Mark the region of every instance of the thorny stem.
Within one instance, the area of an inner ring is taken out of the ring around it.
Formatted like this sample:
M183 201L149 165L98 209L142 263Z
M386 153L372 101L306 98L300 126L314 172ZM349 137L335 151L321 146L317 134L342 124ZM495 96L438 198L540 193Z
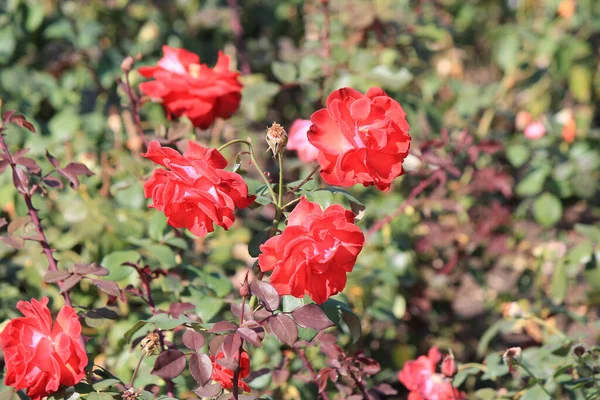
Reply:
M260 166L256 160L252 145L249 141L241 139L237 139L230 141L221 146L217 149L219 152L227 147L232 145L236 143L242 143L248 146L251 159L254 166L258 172L269 191L271 196L274 203L277 204L277 198L271 186L271 183L269 182Z
M539 385L540 388L551 398L553 397L544 386L541 380L537 378L536 377L528 367L523 363L521 359L516 359L518 363L518 365L522 367L529 375L534 381L535 384Z
M33 205L31 195L27 193L18 192L21 193L27 207L29 214L39 236L39 242L48 261L50 271L57 271L58 269L57 262L53 255L53 252L49 244L44 231L41 225L41 221L37 212L37 210ZM0 126L0 145L9 161L13 173L16 174L17 166L12 156L4 139L3 131L7 121L3 121L2 126ZM68 291L62 293L66 305L73 306ZM63 287L60 280L58 283L59 288Z
M299 348L297 352L305 367L309 372L310 373L313 380L317 386L319 394L323 400L329 400L329 398L326 392L321 392L319 388L319 384L317 375L315 372L306 356L305 351Z
M139 360L131 378L129 386L132 387L133 387L135 378L137 374L142 362L144 358L146 353L144 352L142 352L142 354Z
M369 237L378 231L385 225L389 223L394 219L400 215L409 205L411 205L415 198L425 190L430 185L437 180L442 181L444 171L440 169L432 173L430 177L423 181L412 190L407 198L396 211L392 214L380 220L371 227L367 232L366 236Z
M313 176L320 168L320 166L317 166L301 183L293 188L290 192L292 195L303 186L310 181ZM283 208L287 207L289 205L293 203L291 202L283 206Z
M125 77L124 90L129 98L130 104L130 108L135 124L137 133L143 141L145 147L147 148L148 144L148 140L145 135L141 125L141 119L139 115L138 111L140 104L140 98L136 95L135 95L131 86L129 76L129 71L124 72Z
M360 391L364 398L365 399L369 399L366 389L363 382L357 378L355 374L351 370L349 371L352 378L355 382L359 388Z

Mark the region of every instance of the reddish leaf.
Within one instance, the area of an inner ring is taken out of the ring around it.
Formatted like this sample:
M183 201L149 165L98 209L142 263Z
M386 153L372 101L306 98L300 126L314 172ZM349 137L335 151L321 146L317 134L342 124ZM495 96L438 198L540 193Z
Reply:
M170 314L175 318L179 318L184 312L189 311L195 309L195 305L185 302L175 302L177 303L172 303L169 308L169 314Z
M182 341L185 346L193 351L197 351L205 344L205 340L203 335L193 330L189 329L184 332L182 337ZM201 383L199 384L203 385L206 383Z
M228 321L219 321L214 324L211 329L208 330L208 332L213 333L217 333L230 331L234 331L238 328L237 327L236 325Z
M202 386L194 390L195 393L202 398L213 398L217 396L221 391L222 390L222 386L218 383L213 383L203 386Z
M4 218L0 218L0 228L5 227L3 226L7 225L7 220Z
M22 115L12 115L10 118L10 122L11 122L19 126L19 127L27 129L33 133L36 133L34 126Z
M13 183L15 187L19 192L23 194L27 194L28 192L29 179L26 172L20 168L12 168L13 174Z
M25 226L32 221L30 216L20 216L22 217L17 217L12 220L8 226L7 229L8 234L11 235L13 234L21 228Z
M253 312L251 307L248 304L244 304L244 320L254 320ZM235 317L240 317L241 313L242 305L233 303L231 306L231 311Z
M65 280L72 274L66 271L58 270L56 271L48 271L44 276L44 281L48 283L54 283Z
M62 189L64 186L62 182L59 178L52 176L45 176L42 181L48 186L52 188L57 188Z
M382 383L374 387L375 390L385 395L391 396L392 395L396 395L398 392L390 385L386 383Z
M77 176L82 175L91 176L95 174L87 168L84 164L78 163L70 163L64 168L57 168L57 171L62 175L69 180L70 184L73 189L77 189L79 186L79 180Z
M60 164L60 161L53 156L47 151L46 152L46 157L51 164L52 165L56 168L58 168Z
M210 381L212 374L213 367L212 362L209 357L205 354L196 354L198 353L190 355L190 371L192 375L196 381L200 386L204 386Z
M221 335L216 335L210 340L209 345L210 354L214 356L218 355L222 350L222 348L225 338L225 336Z
M268 321L272 332L279 341L285 344L292 346L298 337L298 329L295 322L288 316L284 314L279 314L270 318Z
M40 173L41 169L35 160L32 159L27 157L21 157L15 159L16 164L22 165L22 166L26 167L29 172L35 174Z
M250 285L251 292L259 298L262 302L265 307L268 311L273 311L279 308L280 298L278 293L276 289L269 283L258 280L254 280Z
M321 309L320 307L315 304L308 304L295 309L292 311L291 315L298 325L305 328L309 328L317 330L322 330L333 325L333 323L326 315Z
M333 380L331 381L336 382L338 378L338 374L333 368L329 367L324 367L326 368L321 369L317 375L317 378L319 393L323 392L326 388L328 380Z
M77 273L81 275L88 275L105 276L109 275L109 271L107 268L100 266L95 263L87 264L83 264L74 264L73 268L73 272Z
M22 238L17 236L1 236L0 238L3 242L9 246L13 247L14 249L18 250L22 249L26 241Z
M83 277L81 275L75 274L74 274L62 282L61 288L60 291L61 294L67 291L77 284Z
M0 175L4 172L8 165L10 165L9 161L5 159L2 159L0 154Z
M228 334L225 338L223 345L223 352L226 359L233 359L240 349L241 345L242 345L242 341L241 337L237 334Z
M232 358L223 358L216 360L216 363L221 366L225 368L233 371L233 370L237 369L238 365L238 361L236 359Z
M109 281L99 280L94 279L93 282L100 290L112 296L116 296L116 297L120 296L121 292L119 287L117 283L113 281Z
M180 375L184 370L186 366L186 357L184 353L178 350L166 350L159 355L156 360L153 368L151 374L158 376L164 379L172 379Z
M256 331L250 328L244 327L240 327L237 331L240 336L246 341L254 346L259 347L261 346L261 339Z

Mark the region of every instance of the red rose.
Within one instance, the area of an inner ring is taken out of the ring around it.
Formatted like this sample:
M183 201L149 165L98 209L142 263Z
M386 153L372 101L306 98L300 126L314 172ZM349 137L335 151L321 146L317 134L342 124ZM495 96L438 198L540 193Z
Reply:
M234 209L248 207L254 200L256 196L248 196L248 187L240 175L223 169L227 166L227 161L218 150L205 148L189 140L187 149L183 155L171 148L163 147L156 141L152 141L143 156L165 167L167 169L156 169L144 186L145 198L153 198L153 207L165 213L168 224L176 228L186 228L199 237L204 237L209 232L214 232L213 222L227 230L235 221Z
M346 273L351 272L364 243L364 235L354 223L354 214L339 205L332 205L323 211L319 205L302 198L299 204L288 216L288 225L281 235L272 237L260 247L261 253L258 260L262 272L273 271L270 282L277 290L280 295L290 295L302 298L306 293L318 304L325 302L329 297L342 291L346 284Z
M321 167L321 176L329 184L348 187L358 183L368 186L374 185L381 190L388 190L393 179L403 174L402 163L408 154L411 139L405 113L400 105L379 88L372 88L364 95L351 88L343 88L331 93L327 100L326 108L316 111L311 117L312 125L308 133L308 140L320 150L318 159Z
M310 120L296 119L290 129L287 145L287 149L293 150L297 151L299 159L304 162L307 163L318 160L319 150L308 141L307 133L312 123Z
M213 370L211 378L215 381L221 384L222 387L229 390L233 390L233 381L234 371L226 368L217 363L216 361L225 357L224 353L220 352L216 357L212 356L210 358L213 363ZM240 370L238 382L238 387L242 388L243 391L250 392L249 386L241 380L250 374L250 360L248 354L242 350L240 364ZM238 360L237 356L233 357Z
M183 49L177 49L163 46L164 55L154 67L139 67L139 71L144 77L156 79L139 85L141 92L154 99L161 100L169 118L187 116L195 126L204 129L209 127L216 118L229 118L238 108L240 103L242 85L238 79L240 73L229 71L230 58L219 51L217 63L213 69L201 63L198 56Z
M81 381L84 376L84 369L89 361L81 339L81 325L75 311L70 306L64 306L59 312L53 327L51 315L47 306L49 298L43 297L41 302L34 299L30 302L20 301L17 306L24 316L11 320L5 327L0 336L0 346L4 352L4 357L7 370L5 378L5 384L18 390L27 389L27 396L34 400L38 400L57 391L61 385L72 386Z
M463 400L467 398L465 392L460 392L452 386L451 380L436 372L436 367L443 356L436 347L432 347L429 351L428 356L421 356L416 360L406 362L402 370L398 375L400 382L404 384L410 391L408 398L410 400Z

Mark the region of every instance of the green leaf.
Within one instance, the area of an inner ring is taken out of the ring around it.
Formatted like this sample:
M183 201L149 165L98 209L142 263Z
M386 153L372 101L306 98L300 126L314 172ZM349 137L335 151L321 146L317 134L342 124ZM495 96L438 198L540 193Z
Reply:
M557 305L562 303L566 296L568 287L568 278L566 272L566 263L560 260L556 265L552 278L550 290L550 294L553 301Z
M49 129L54 139L61 141L65 141L71 139L76 132L80 127L81 123L78 112L73 107L69 107L62 110L51 118L48 124Z
M532 172L528 175L517 185L516 189L516 193L521 196L532 196L537 194L541 192L543 188L545 181L549 174L549 169L542 168Z
M515 31L506 31L506 30L501 33L501 38L496 42L493 54L494 59L499 66L507 73L511 72L518 66L518 56L520 45L519 33Z
M557 197L550 193L547 192L537 197L533 204L533 214L537 222L547 228L552 226L559 222L562 216L562 204Z
M162 241L167 225L166 218L164 214L160 212L153 212L148 227L149 232L149 236L156 241Z
M139 321L127 331L124 335L124 338L128 344L131 340L132 336L143 327L148 323L145 321Z
M575 224L575 231L585 236L591 240L595 242L600 242L600 228L599 226L580 224Z
M489 344L494 337L501 332L509 331L513 326L515 322L511 320L499 320L490 326L482 335L477 348L477 355L481 357L487 352Z
M591 100L592 77L592 71L584 66L585 65L577 64L571 68L569 75L569 87L571 92L576 100L583 103L587 103Z
M487 369L485 373L481 378L482 380L493 379L497 377L505 375L509 373L509 369L507 365L503 362L502 358L499 353L492 353L487 356L484 363L486 365Z
M122 265L123 263L128 262L136 263L141 257L136 251L130 250L132 251L116 251L105 256L102 260L100 264L109 270L109 275L103 278L108 280L119 281L128 277L134 270L132 267Z
M551 398L546 394L546 393L540 386L536 384L537 385L530 387L532 388L527 389L519 399L522 400L546 400Z
M107 393L103 393L101 392L99 393L91 393L87 396L87 400L114 400L114 399L113 395Z
M94 390L99 391L115 385L116 384L121 382L120 380L116 379L106 379L97 382L92 385Z
M330 298L320 306L330 320L335 324L345 333L350 335L353 344L357 342L361 336L362 332L360 319L354 313L347 305L339 301Z
M368 77L378 83L382 88L396 91L402 89L412 81L413 77L412 73L406 68L402 68L397 70L385 65L378 65L369 72Z
M286 63L276 61L272 63L271 68L274 75L277 79L283 83L290 83L295 81L297 76L297 70L296 66L290 63Z
M458 387L462 385L467 378L467 377L471 375L475 375L480 374L481 370L477 368L466 368L466 369L459 371L458 372L455 376L452 382L454 387Z
M305 304L304 299L302 298L297 298L293 296L289 295L284 295L281 300L282 304L282 308L283 312L290 312L301 306Z
M148 259L153 259L159 262L161 267L168 270L176 266L176 259L175 254L169 246L160 244L153 244L143 247L147 252Z
M506 155L509 161L513 166L517 168L523 166L530 156L530 152L529 148L525 145L517 144L519 145L513 145L508 147L506 151Z
M144 321L150 323L154 323L159 328L163 330L170 330L187 323L192 323L193 321L188 318L184 316L180 316L180 317L176 319L171 317L166 314L158 314Z

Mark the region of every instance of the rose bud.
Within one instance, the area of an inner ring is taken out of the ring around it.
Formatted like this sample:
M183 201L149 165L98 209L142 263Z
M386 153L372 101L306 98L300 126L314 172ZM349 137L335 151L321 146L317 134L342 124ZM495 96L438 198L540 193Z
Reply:
M442 364L441 369L442 374L448 377L452 377L456 374L458 370L457 365L455 359L452 355L446 355L443 360Z

